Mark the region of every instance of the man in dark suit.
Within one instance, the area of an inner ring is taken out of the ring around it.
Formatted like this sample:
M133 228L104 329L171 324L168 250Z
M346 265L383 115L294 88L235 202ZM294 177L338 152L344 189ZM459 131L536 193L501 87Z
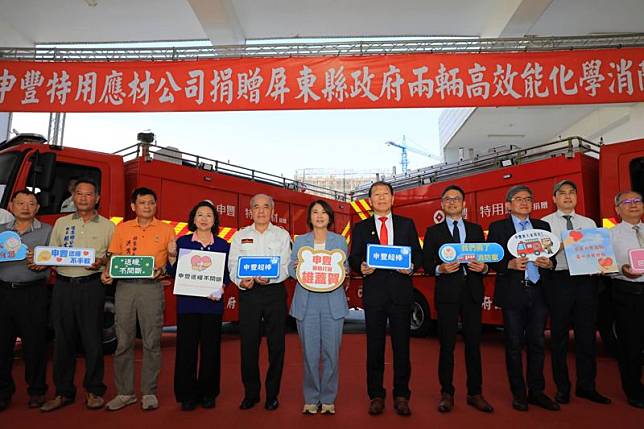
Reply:
M507 241L517 232L530 229L550 230L549 223L528 217L532 209L533 193L526 185L517 185L510 188L506 195L506 208L510 213L509 217L490 224L488 241L498 243L504 247L505 255L502 261L490 265L497 273L496 279L494 304L503 310L505 336L506 344L506 367L513 398L512 405L515 410L528 411L528 402L553 411L559 410L559 405L545 394L544 361L545 353L544 348L545 342L544 333L547 316L547 312L544 293L544 283L550 280L550 275L557 262L554 255L550 258L541 255L533 262L529 262L527 257L516 258L508 252ZM524 342L527 346L527 378L523 376L522 350Z
M391 209L394 201L393 188L387 182L374 182L369 191L370 202L373 209L373 216L354 225L352 233L352 243L349 261L352 271L363 274L363 304L365 311L367 338L367 381L368 393L371 401L369 411L370 415L380 415L384 410L385 389L383 385L384 359L387 319L389 323L394 363L394 408L399 415L407 416L411 414L409 403L410 392L409 383L411 368L409 348L410 328L410 316L413 299L412 273L422 262L422 255L417 232L414 223L411 219L391 214ZM412 252L412 268L408 270L395 270L375 269L366 265L367 247L369 243L386 245L409 246Z
M467 403L483 412L492 412L493 408L482 396L482 377L480 347L481 333L481 307L483 299L483 277L488 271L488 265L475 260L463 265L457 261L446 263L442 262L439 256L439 248L446 243L481 243L485 241L481 226L464 220L462 216L465 205L463 189L455 185L450 185L442 192L441 205L446 216L445 221L427 228L424 241L424 257L423 266L426 273L436 277L435 299L438 316L438 331L440 342L439 366L438 370L441 387L441 398L438 408L441 413L450 412L454 405L454 388L453 384L454 354L459 316L461 317L465 342L465 354L467 377Z

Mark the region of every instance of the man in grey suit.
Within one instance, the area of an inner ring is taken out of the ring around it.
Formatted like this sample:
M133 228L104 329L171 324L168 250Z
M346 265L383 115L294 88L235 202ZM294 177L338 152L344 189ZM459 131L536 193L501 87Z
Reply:
M335 414L334 404L337 394L339 373L338 368L338 361L344 318L348 313L347 299L343 287L341 286L327 292L312 292L306 289L298 282L292 303L290 313L297 321L297 326L302 344L304 359L304 377L303 386L305 403L303 410L303 414L315 414L319 411L324 414ZM306 246L318 250L332 251L339 250L343 253L344 270L347 270L347 245L344 237L327 230L333 227L334 216L331 206L323 200L311 202L307 211L307 222L312 232L296 237L289 267L289 273L292 277L297 278L298 253L301 248ZM323 366L322 376L320 374L320 359L321 355ZM334 283L329 279L329 283Z

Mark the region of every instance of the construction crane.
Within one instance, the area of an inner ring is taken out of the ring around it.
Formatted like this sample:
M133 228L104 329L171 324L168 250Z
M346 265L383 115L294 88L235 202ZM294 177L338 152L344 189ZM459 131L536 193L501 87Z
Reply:
M401 160L400 162L403 174L406 175L408 174L408 151L414 153L428 157L432 159L440 162L442 160L435 155L417 148L410 146L406 143L406 138L403 134L402 143L398 143L393 141L386 141L385 144L391 146L401 149Z

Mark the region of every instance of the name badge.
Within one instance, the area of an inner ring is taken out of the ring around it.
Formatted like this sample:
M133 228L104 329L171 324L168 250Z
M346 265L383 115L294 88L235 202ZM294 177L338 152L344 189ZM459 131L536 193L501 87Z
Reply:
M280 266L281 258L278 256L261 257L257 256L240 256L238 259L237 277L241 279L259 277L270 279L278 278L280 274Z
M110 262L109 273L112 278L153 278L154 274L154 257L150 256L112 256Z
M471 261L477 261L483 263L493 263L502 260L504 256L504 250L502 246L497 243L446 243L439 248L439 256L442 261L448 263L452 262L467 263Z
M367 244L367 264L369 267L382 269L397 270L411 269L411 247L407 246L394 246L371 244Z
M36 265L51 266L82 266L84 267L92 265L95 261L95 249L89 248L77 248L45 246L37 246L34 250L34 262Z

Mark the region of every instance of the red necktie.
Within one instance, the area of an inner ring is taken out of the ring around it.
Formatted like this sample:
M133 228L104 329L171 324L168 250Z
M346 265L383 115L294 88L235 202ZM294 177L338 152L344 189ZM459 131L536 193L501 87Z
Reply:
M380 222L381 220L380 237L380 244L383 245L388 245L388 231L386 225L387 217L379 217Z

